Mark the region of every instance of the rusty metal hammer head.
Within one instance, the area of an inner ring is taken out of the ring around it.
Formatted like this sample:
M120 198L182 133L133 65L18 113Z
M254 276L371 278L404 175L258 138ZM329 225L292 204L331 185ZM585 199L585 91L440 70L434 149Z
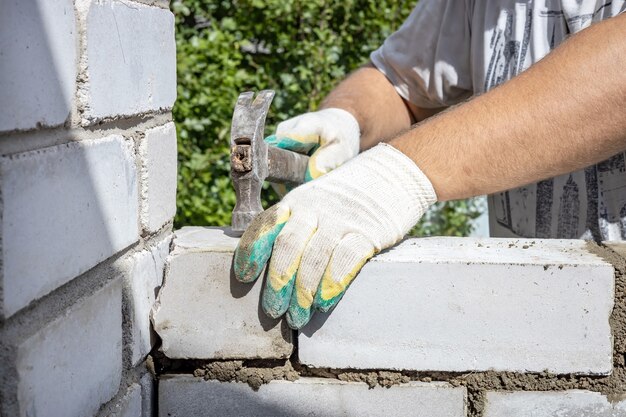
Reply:
M275 93L271 90L262 90L255 98L253 92L247 92L241 93L235 106L231 129L231 174L236 194L236 204L232 216L232 229L236 232L243 232L255 216L264 210L261 204L261 194L263 182L267 180L289 184L293 186L303 182L306 168L308 163L308 156L269 146L264 141L265 120Z

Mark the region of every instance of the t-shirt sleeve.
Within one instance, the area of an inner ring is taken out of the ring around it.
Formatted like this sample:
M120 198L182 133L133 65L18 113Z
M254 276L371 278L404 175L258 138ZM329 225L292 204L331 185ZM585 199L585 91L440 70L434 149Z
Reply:
M398 93L406 100L418 106L425 108L448 107L468 98L473 92L470 58L470 21L467 1L453 0L421 0L398 30L387 38L381 47L369 55L373 63L391 82Z

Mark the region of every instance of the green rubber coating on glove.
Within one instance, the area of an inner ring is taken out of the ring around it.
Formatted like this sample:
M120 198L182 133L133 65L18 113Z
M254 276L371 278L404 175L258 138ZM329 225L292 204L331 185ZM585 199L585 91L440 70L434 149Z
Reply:
M311 309L304 308L299 305L295 299L295 296L292 296L292 301L287 312L287 323L291 329L298 330L305 326L309 321L313 313Z
M265 313L272 318L277 318L283 315L288 309L296 277L296 273L294 273L290 281L279 290L277 291L272 288L268 276L262 298L262 306Z
M307 168L305 172L305 182L308 182L313 180L314 179L311 175L309 167L307 165Z
M340 293L340 294L327 300L322 298L320 291L317 292L314 298L313 304L313 308L321 312L327 312L333 308L341 299L349 286Z
M308 154L312 149L317 148L318 145L315 143L307 143L303 142L287 137L281 137L279 138L275 135L270 135L264 139L267 144L281 149L284 149L300 153Z
M246 231L240 241L235 252L234 259L234 267L235 277L240 281L245 283L254 281L261 273L271 255L274 242L276 238L286 223L282 222L276 224L265 233L259 234L252 231Z
M310 155L314 152L319 148L319 144L314 142L302 142L292 138L286 137L280 137L280 138L275 135L269 135L264 140L268 145L277 147L278 148L292 151L304 154Z

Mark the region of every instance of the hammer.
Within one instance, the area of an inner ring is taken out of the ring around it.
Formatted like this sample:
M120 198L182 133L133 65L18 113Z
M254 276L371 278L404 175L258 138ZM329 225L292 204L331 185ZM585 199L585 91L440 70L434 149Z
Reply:
M294 186L303 184L309 157L301 154L267 145L264 140L265 120L272 100L275 94L274 90L262 90L255 98L253 92L244 92L240 94L236 103L232 120L230 145L231 153L231 175L236 194L236 204L232 214L232 231L243 233L254 217L263 211L261 203L261 191L264 180Z

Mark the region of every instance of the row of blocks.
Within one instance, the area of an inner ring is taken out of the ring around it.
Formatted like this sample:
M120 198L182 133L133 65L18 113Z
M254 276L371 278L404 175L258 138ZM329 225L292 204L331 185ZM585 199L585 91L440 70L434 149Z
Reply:
M147 241L143 249L136 250L108 265L100 266L83 279L96 283L95 288L71 292L60 297L54 296L22 316L18 322L10 324L0 330L0 416L83 416L96 415L101 405L119 396L101 416L150 417L154 415L151 403L154 398L152 376L144 370L142 364L156 341L149 322L150 310L155 301L156 293L162 284L164 267L171 239L171 235ZM130 373L145 374L133 381L125 374L124 366L136 369ZM102 284L102 277L109 277Z
M608 261L590 252L582 240L537 240L428 238L407 240L368 262L338 306L328 314L317 313L298 336L298 356L301 363L313 367L461 372L486 370L565 374L608 375L612 372L613 339L609 321L614 301L614 268ZM154 328L163 340L162 349L167 357L179 359L258 359L288 358L292 352L292 334L282 321L268 319L258 307L262 282L249 285L237 283L231 275L232 255L238 241L227 229L188 227L176 231L165 281L152 315Z
M1 237L3 251L0 266L0 317L8 317L120 251L138 241L141 234L154 234L171 220L175 213L177 155L175 126L172 122L146 130L142 137L127 137L116 134L93 140L84 140L23 153L0 157L0 186L3 195Z
M161 416L176 417L200 417L210 415L229 417L284 417L299 416L322 417L332 416L351 417L403 416L424 417L466 417L468 413L468 396L465 387L453 387L445 383L432 383L414 382L397 385L389 388L377 387L371 389L364 383L348 382L317 378L303 378L294 382L273 381L254 391L244 383L209 381L185 375L172 375L161 378L159 385L159 411ZM481 407L483 417L626 417L626 400L611 402L601 393L582 390L545 392L524 391L514 392L486 392Z

